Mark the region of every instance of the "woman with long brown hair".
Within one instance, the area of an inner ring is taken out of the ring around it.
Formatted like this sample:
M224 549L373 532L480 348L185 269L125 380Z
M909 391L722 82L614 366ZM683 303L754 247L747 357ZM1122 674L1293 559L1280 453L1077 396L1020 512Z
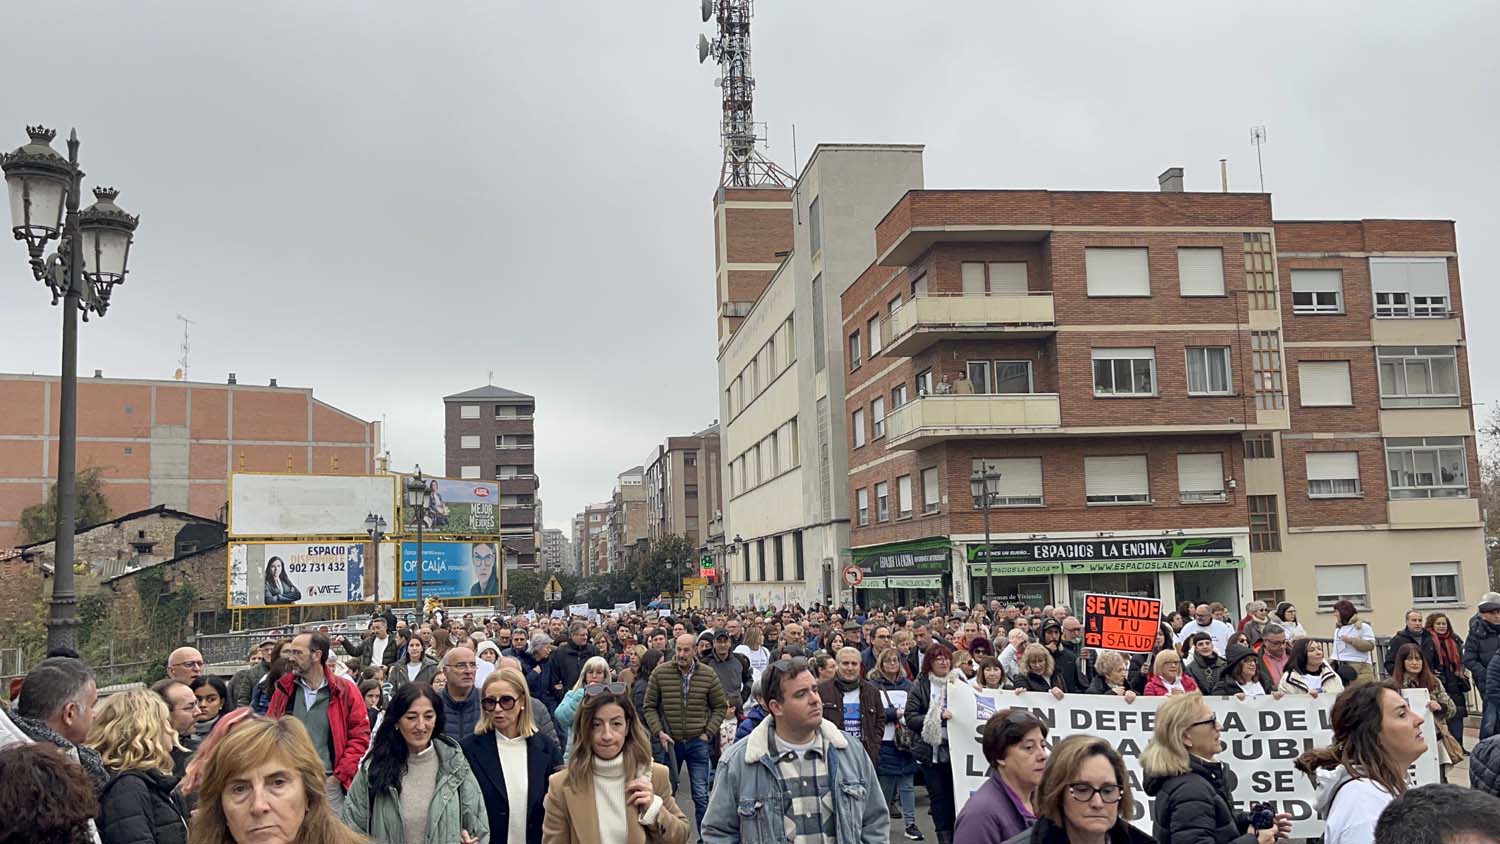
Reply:
M1453 761L1447 753L1443 741L1448 733L1447 721L1452 718L1457 708L1454 702L1430 668L1419 645L1408 643L1401 646L1395 654L1391 679L1398 688L1416 688L1425 690L1429 693L1428 709L1432 712L1438 737L1439 759L1444 768Z
M1456 633L1448 616L1440 611L1427 615L1425 626L1429 634L1424 651L1429 666L1455 704L1454 715L1448 719L1447 726L1450 734L1462 745L1465 719L1469 713L1467 707L1467 695L1472 687L1472 680L1462 660L1464 643L1461 637Z
M939 844L948 844L952 841L956 813L952 775L948 723L954 716L949 697L961 681L954 667L954 653L942 644L933 644L927 649L920 674L907 701L904 715L907 726L917 736L912 751L921 767L930 798L930 810Z
M551 844L685 844L690 825L674 798L667 766L653 762L648 734L623 683L588 684L574 720L568 766L550 777L544 804L542 842Z

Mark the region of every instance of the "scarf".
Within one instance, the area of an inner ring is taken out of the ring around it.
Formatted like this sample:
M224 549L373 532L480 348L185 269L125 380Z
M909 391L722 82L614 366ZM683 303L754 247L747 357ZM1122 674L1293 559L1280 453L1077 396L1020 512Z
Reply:
M841 693L846 693L857 690L862 682L858 679L846 681L840 677L835 677L834 682L835 688Z
M1440 634L1435 631L1429 631L1433 637L1440 665L1452 671L1462 670L1462 663L1456 638L1451 629L1445 634Z
M17 715L12 715L13 722L35 742L52 744L67 752L76 751L80 763L88 775L95 788L96 793L100 791L110 778L97 751L87 746L76 745L54 731L43 722L35 719Z
M953 682L952 671L946 677L940 678L930 675L930 682L939 683L939 693L929 701L929 707L924 717L921 732L922 739L934 748L940 747L944 741L942 711L947 708L948 696L948 688Z

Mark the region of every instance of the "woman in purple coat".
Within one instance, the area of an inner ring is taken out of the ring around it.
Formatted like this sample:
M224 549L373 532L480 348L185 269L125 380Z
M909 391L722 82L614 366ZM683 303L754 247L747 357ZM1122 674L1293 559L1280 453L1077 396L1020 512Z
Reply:
M957 817L954 840L970 844L1001 844L1027 830L1036 822L1035 799L1049 753L1045 743L1047 729L1044 723L1030 713L1020 709L997 710L981 730L982 749L991 769L985 783L973 794Z

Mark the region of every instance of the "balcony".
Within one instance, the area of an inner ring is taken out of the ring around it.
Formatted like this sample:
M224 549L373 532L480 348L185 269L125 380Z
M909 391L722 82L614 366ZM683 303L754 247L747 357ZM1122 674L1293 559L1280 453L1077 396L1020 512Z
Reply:
M1392 499L1388 501L1388 521L1392 529L1417 529L1479 527L1483 526L1478 498L1452 497L1448 498Z
M888 449L915 450L949 439L1002 437L1016 435L1032 435L1061 429L1060 407L1058 394L1001 394L997 395L929 395L920 397L892 411L886 418Z
M1434 318L1375 318L1370 321L1372 341L1378 346L1454 346L1462 342L1462 326L1458 317Z
M1056 332L1053 295L1048 292L1025 295L926 295L911 299L882 322L882 355L890 357L911 357L937 342L949 340L1028 339L1047 336Z

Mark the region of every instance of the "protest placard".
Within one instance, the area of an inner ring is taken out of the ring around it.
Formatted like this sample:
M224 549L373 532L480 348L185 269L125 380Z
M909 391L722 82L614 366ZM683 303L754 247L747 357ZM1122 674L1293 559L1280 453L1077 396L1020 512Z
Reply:
M1085 595L1084 642L1085 647L1133 653L1150 653L1161 622L1161 599L1089 593Z

